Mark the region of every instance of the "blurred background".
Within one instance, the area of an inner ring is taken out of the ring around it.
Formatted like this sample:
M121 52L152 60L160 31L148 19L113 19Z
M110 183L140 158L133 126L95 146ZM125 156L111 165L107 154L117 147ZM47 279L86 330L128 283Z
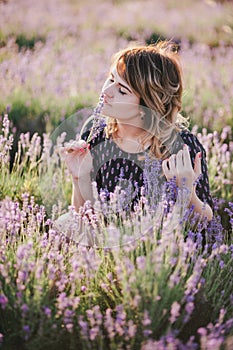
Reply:
M233 98L233 1L195 0L136 0L132 1L122 0L88 0L0 0L0 114L7 112L17 133L29 131L33 133L51 132L65 119L83 107L96 105L104 81L109 68L111 56L117 51L132 43L151 43L161 39L173 39L180 43L180 52L184 75L185 89L183 99L183 114L190 116L191 124L200 128L205 127L209 131L220 131L226 124L232 128Z

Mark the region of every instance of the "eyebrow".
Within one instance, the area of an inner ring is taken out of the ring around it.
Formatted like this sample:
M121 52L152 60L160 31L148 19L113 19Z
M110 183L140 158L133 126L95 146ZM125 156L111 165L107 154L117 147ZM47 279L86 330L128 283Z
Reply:
M119 82L118 83L119 85L124 88L128 90L130 94L131 93L133 92L128 88L128 87L123 84ZM113 78L114 78L114 74L112 72L110 73Z

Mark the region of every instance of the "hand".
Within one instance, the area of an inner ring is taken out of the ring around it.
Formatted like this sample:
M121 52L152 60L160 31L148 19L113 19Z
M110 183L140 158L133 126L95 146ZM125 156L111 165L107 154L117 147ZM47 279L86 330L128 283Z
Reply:
M169 180L176 177L176 183L179 188L184 186L188 188L192 191L194 187L195 182L201 173L201 156L202 156L201 152L198 152L195 157L194 165L194 169L193 169L190 156L189 150L187 145L184 145L183 150L180 150L176 155L174 154L169 158L164 160L162 164L162 168L165 176Z
M76 141L72 141L68 143L63 147L62 147L60 151L63 158L74 180L75 179L80 178L89 175L92 169L93 164L93 160L91 154L89 150L89 144L85 143L87 142L83 140L80 140Z

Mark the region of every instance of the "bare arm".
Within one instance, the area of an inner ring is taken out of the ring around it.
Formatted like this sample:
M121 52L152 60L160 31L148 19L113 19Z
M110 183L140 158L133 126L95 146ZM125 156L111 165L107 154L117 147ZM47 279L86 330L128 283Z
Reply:
M84 140L80 140L71 142L61 149L61 153L66 164L72 176L73 187L72 194L72 205L74 205L76 211L88 200L93 201L93 198L91 180L92 157L90 152L88 146Z
M73 181L72 200L72 204L75 208L77 212L81 206L83 206L86 200L91 200L89 201L94 202L93 197L91 179L90 173L89 175L87 172L86 176L78 177L80 178L74 178L73 176L72 183Z
M208 203L203 203L205 202L201 201L197 195L194 187L192 192L191 193L190 203L189 206L193 205L194 207L194 211L200 215L200 219L204 219L206 217L209 222L213 217L213 212L211 208Z

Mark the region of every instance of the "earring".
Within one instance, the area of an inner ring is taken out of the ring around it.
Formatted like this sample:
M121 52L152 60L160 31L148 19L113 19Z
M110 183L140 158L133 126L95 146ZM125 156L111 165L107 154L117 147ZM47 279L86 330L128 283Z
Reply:
M141 120L144 120L145 113L143 112L145 111L140 111L140 116Z

